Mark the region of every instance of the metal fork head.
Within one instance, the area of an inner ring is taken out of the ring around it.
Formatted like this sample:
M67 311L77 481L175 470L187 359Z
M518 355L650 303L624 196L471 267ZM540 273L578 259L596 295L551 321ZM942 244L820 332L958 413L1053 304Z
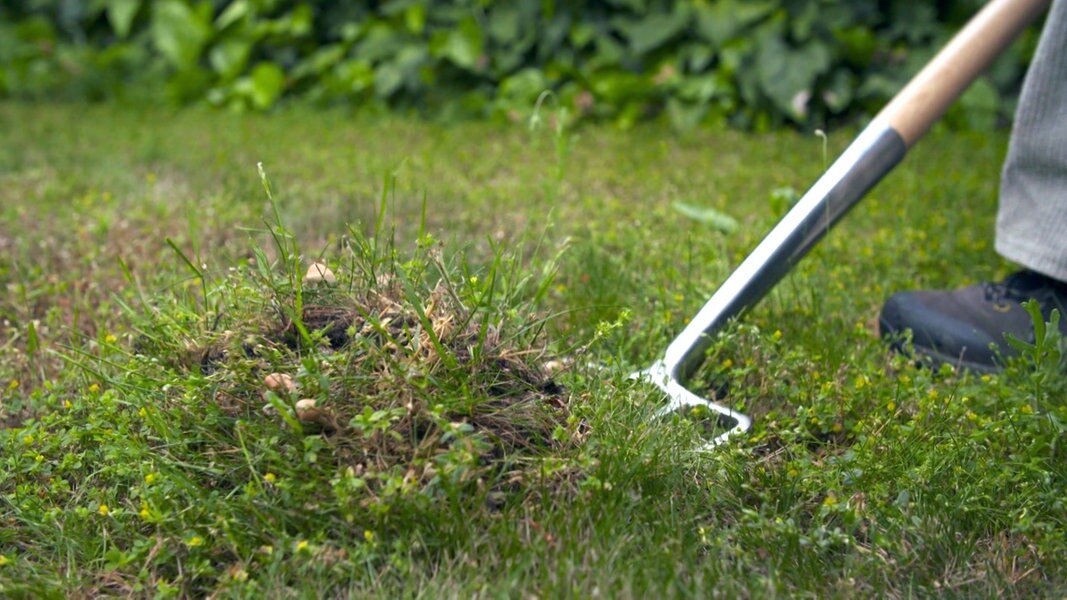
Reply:
M720 419L727 421L733 425L725 432L714 437L697 449L710 450L726 441L730 436L748 431L751 426L751 420L748 416L696 394L688 389L677 377L677 368L672 369L665 360L659 360L646 369L633 374L632 378L649 382L663 391L667 398L667 404L656 413L655 418L661 418L688 409L703 407L716 413Z

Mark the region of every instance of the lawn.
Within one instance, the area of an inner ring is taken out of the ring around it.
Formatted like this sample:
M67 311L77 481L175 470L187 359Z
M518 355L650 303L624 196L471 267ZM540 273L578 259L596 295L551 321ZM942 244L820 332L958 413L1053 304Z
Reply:
M716 340L697 378L698 389L755 417L754 431L710 452L698 452L706 424L679 417L652 419L663 398L627 375L651 363L721 282L825 167L823 140L809 134L702 130L683 136L651 124L631 129L558 127L553 110L511 126L423 121L300 109L259 116L112 106L0 104L0 594L8 596L505 596L1052 596L1067 591L1067 457L1059 441L1067 416L1067 393L1055 340L1027 352L999 376L926 370L888 352L875 331L879 306L892 291L923 286L954 286L1011 272L991 249L998 173L1007 135L935 131L759 305ZM829 159L846 146L855 130L829 131ZM330 270L329 282L305 277L314 263Z

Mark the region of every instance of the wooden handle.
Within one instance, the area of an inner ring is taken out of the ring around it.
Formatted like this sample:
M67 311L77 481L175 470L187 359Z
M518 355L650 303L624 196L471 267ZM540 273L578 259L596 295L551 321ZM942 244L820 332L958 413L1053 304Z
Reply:
M949 106L993 61L1018 35L1025 27L1047 8L1051 0L993 0L985 6L950 41L905 87L879 114L878 118L883 119L899 133L909 148L942 116Z

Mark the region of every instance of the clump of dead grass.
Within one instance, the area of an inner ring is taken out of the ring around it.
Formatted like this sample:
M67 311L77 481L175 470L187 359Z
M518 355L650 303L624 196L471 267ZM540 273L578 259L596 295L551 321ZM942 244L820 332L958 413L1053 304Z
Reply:
M502 489L517 489L539 456L556 455L584 439L584 426L570 416L568 391L553 379L546 365L551 359L544 338L486 306L470 306L444 278L414 291L394 275L379 275L373 285L345 285L304 289L299 317L290 292L278 289L261 290L270 297L266 313L239 318L241 324L190 352L184 368L203 372L213 383L215 404L228 416L250 420L283 422L305 436L320 436L329 446L335 466L367 482L365 502L374 502L383 485L400 475L403 486L432 495L437 488L481 490L498 496ZM291 391L265 389L263 379L274 373L288 374L296 384ZM298 410L298 402L314 410Z

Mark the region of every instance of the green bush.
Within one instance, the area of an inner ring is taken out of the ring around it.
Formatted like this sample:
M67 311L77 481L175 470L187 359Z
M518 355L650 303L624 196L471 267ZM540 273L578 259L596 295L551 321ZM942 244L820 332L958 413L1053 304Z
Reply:
M177 103L201 102L241 110L265 110L290 97L318 103L413 109L435 116L523 119L543 91L550 90L571 116L609 120L623 126L662 115L680 129L711 121L759 130L783 124L818 127L830 121L869 114L881 106L982 3L975 0L947 0L934 4L895 0L599 0L520 2L497 0L399 0L352 3L314 3L285 0L92 0L20 0L0 9L0 97L139 98L163 94ZM1031 31L967 96L949 118L959 125L987 128L1010 116L1014 92L1037 34Z

